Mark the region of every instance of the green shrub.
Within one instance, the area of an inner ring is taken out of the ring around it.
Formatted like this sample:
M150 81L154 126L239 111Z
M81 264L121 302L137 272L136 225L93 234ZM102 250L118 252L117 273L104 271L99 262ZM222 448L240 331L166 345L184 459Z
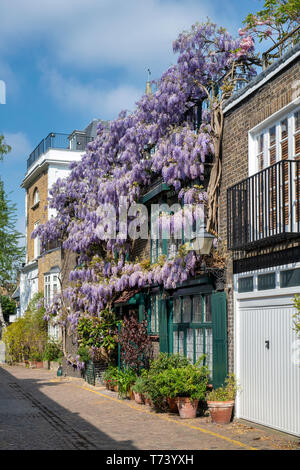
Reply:
M6 345L8 361L15 362L19 362L34 357L42 358L45 345L47 341L47 323L44 319L45 308L42 305L43 294L37 293L30 302L26 311L24 317L19 318L13 323L6 328L3 335L3 339Z
M191 364L181 367L170 367L158 373L154 374L149 373L146 383L146 389L156 407L161 408L163 405L165 398L186 397L193 399L203 400L205 398L205 394L208 381L209 372L206 366L200 366L200 362L193 365Z
M47 361L58 361L62 358L63 354L60 342L57 341L57 340L49 338L47 342L44 349L43 359Z
M133 387L132 388L134 392L142 394L147 394L148 389L147 388L147 377L140 376L136 378L136 381Z
M90 359L91 361L91 355L88 348L85 346L80 346L78 349L77 353L79 357L80 362L82 362L87 363Z
M188 366L192 362L188 358L182 355L176 354L174 354L160 353L156 359L151 362L149 370L150 374L155 374L167 369L174 368L179 368Z
M230 401L234 400L239 387L236 381L235 376L234 374L230 374L225 381L226 385L224 387L220 387L208 393L207 392L206 399L209 401Z
M105 371L103 374L103 378L105 382L106 382L110 385L114 385L117 383L117 379L119 374L119 370L117 366L109 366Z
M135 374L134 370L130 369L125 369L119 371L117 378L118 391L119 397L124 398L126 398L129 391L129 388L136 382L137 378L136 374Z

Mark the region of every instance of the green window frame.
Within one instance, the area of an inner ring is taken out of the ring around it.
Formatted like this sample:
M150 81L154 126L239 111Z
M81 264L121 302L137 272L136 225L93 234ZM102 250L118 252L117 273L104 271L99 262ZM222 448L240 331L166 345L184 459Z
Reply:
M173 353L178 353L187 356L194 364L203 354L207 354L203 362L208 366L212 377L213 371L213 330L210 294L195 294L193 295L184 295L173 299L173 324L172 347Z

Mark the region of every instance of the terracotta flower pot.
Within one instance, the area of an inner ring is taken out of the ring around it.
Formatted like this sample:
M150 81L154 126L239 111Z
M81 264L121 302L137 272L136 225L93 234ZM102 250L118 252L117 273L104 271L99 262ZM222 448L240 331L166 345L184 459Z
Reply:
M178 409L177 402L176 398L172 398L168 397L167 399L169 408L171 413L178 413Z
M118 392L118 384L117 384L113 386L113 391Z
M231 420L234 403L234 401L207 401L207 403L210 413L213 422L217 424L228 424Z
M42 361L36 361L36 368L43 368L44 365Z
M144 399L145 405L152 407L153 407L153 403L151 399L152 398L146 398L144 395Z
M141 393L135 392L134 391L135 397L135 402L138 404L144 404L144 402L143 395Z
M180 417L180 418L185 419L191 419L196 418L197 409L199 401L200 400L193 400L187 397L177 397L177 404Z

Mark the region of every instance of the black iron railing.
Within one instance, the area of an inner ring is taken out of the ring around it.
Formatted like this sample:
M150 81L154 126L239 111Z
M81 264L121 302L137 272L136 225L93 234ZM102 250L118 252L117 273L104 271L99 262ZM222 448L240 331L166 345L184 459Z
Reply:
M227 236L228 248L232 250L247 250L292 238L300 235L300 161L294 160L283 160L271 166L229 188L227 192Z
M34 162L39 158L39 156L46 152L50 148L55 148L68 149L69 145L68 134L54 133L50 132L47 137L43 139L31 153L27 161L27 169L31 167Z
M275 44L269 49L264 53L262 54L263 70L264 70L276 60L281 57L285 54L298 43L300 42L300 25L295 28L287 35Z
M69 134L56 133L50 132L47 137L43 139L31 153L27 161L27 170L31 167L36 160L50 148L57 149L80 150L85 150L87 143L93 140L93 137L88 136L84 135L76 136L75 140L73 139L70 146Z

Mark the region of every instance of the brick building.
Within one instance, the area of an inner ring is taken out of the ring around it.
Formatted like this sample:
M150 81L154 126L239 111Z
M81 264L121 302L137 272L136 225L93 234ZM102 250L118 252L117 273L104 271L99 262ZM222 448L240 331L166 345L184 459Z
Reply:
M30 155L27 161L27 170L21 186L25 189L26 239L26 261L20 273L20 316L25 313L28 303L37 292L43 293L45 302L49 303L61 287L61 283L66 282L67 273L74 264L74 256L64 252L59 245L49 245L48 250L41 257L39 240L31 238L32 231L39 225L44 223L55 215L55 210L48 207L48 201L49 191L58 178L64 178L68 176L70 163L81 159L87 143L95 138L98 119L94 119L83 131L74 130L72 134L65 134L51 133L39 143ZM57 330L53 330L52 334L57 334Z
M227 269L228 351L229 369L235 372L241 385L241 391L237 399L236 416L294 434L300 434L300 382L299 351L293 326L293 295L300 292L300 214L299 210L300 168L300 43L268 67L227 102L224 109L223 166L219 205L219 236L227 242L228 252Z

